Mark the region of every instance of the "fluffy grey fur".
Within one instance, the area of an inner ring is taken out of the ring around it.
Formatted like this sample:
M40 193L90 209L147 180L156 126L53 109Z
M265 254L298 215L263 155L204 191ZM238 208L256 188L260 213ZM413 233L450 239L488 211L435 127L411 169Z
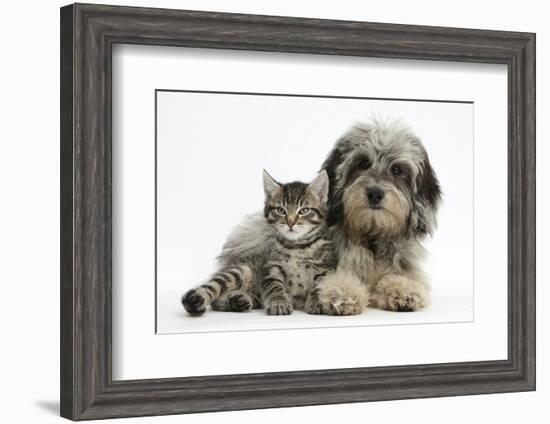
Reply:
M333 277L331 286L349 285L350 275L355 276L363 285L367 292L358 289L355 297L360 298L367 296L369 306L394 311L413 311L429 305L429 286L420 266L424 253L421 243L422 239L433 232L436 226L436 212L441 196L439 184L422 143L409 128L399 121L388 122L372 121L357 124L339 139L323 165L329 176L331 188L328 219L329 223L334 226L338 260L338 271ZM358 313L360 311L345 309L340 314Z

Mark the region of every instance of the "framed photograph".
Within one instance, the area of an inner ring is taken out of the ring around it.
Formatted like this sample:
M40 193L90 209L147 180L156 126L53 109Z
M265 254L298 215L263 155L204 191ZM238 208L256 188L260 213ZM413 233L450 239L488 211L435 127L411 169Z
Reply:
M535 34L527 33L80 4L61 8L61 416L78 420L535 390Z

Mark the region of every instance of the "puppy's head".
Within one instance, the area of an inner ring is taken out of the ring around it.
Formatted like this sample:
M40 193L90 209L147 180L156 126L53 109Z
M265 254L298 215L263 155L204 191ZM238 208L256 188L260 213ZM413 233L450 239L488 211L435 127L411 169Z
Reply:
M385 240L394 240L402 238L421 238L433 232L436 224L435 216L441 196L440 186L431 165L426 151L420 141L409 128L399 122L373 122L357 124L339 139L323 165L330 179L329 208L327 219L329 225L341 223L348 237L353 239L370 238Z

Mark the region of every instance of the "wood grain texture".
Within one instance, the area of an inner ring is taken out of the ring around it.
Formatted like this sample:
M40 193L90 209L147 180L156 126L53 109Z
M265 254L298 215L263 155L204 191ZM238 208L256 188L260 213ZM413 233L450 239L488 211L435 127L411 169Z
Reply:
M76 4L61 9L61 415L73 420L277 407L535 390L535 34L493 31L280 17ZM112 381L111 374L112 196L111 123L111 67L112 45L120 43L360 56L408 59L507 64L509 77L508 190L509 213L508 218L509 360L496 361L196 377L131 381Z
M78 399L72 394L75 388L73 368L74 362L73 354L74 350L74 342L73 333L76 322L73 312L73 277L72 272L74 264L73 251L73 195L73 165L72 161L73 153L73 95L72 91L73 71L73 30L72 7L61 8L60 55L61 90L60 97L60 190L60 249L61 307L60 320L61 324L60 341L60 391L60 409L63 416L74 416L74 406Z

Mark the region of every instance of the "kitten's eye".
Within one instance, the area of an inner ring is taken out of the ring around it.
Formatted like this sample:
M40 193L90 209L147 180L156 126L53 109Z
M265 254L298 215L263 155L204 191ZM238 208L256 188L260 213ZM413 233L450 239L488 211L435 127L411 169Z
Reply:
M310 209L308 208L301 208L299 211L298 215L301 216L305 216L309 214L310 213Z
M276 209L276 213L282 216L285 216L286 215L286 211L285 209L281 207L277 207Z
M359 162L358 166L362 169L366 169L370 168L371 165L369 160L367 159L363 159Z
M393 165L390 170L391 173L395 176L399 176L403 174L403 169L398 165Z

